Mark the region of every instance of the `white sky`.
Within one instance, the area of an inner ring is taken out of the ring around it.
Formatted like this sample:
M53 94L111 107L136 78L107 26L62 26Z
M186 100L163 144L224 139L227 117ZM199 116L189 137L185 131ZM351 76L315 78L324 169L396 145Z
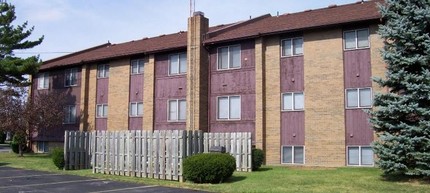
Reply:
M39 54L42 60L48 60L68 53L77 51L105 43L118 43L182 31L187 31L187 19L190 14L190 0L185 0L7 0L15 5L17 18L15 24L21 24L26 21L35 28L30 40L34 40L44 34L45 38L42 44L32 49L16 52L17 56L26 57ZM358 0L195 0L195 10L204 12L211 26L235 22L260 16L268 13L272 15L297 12L326 7L333 4L341 5L355 2Z

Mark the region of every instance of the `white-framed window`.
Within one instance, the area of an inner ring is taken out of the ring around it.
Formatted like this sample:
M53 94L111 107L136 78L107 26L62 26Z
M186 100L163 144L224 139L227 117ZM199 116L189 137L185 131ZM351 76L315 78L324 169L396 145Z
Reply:
M108 114L108 105L106 104L97 104L96 107L96 117L99 118L106 118Z
M300 111L304 110L304 96L303 92L288 92L282 94L282 110L285 111Z
M222 120L240 120L241 118L241 97L239 96L222 96L217 98L217 119Z
M64 124L74 124L76 121L76 105L68 105L66 106L65 107L65 111Z
M231 46L219 47L217 50L218 56L217 58L218 70L233 69L240 68L241 66L241 46L239 45L233 45Z
M184 99L174 99L168 101L168 121L172 121L182 122L186 120L186 100Z
M107 64L100 64L98 65L97 74L97 78L105 78L109 77L109 65Z
M373 166L374 164L374 156L372 148L369 146L348 146L347 149L347 159L348 166Z
M131 72L132 76L134 74L142 74L144 70L144 61L143 59L139 59L137 60L131 60Z
M38 141L37 144L37 152L40 153L48 153L49 151L49 149L48 142L44 141Z
M304 164L305 162L305 150L304 146L282 146L282 158L281 163L284 164Z
M38 87L37 87L39 90L44 89L48 89L49 87L49 73L40 73L38 76L37 81L38 79Z
M131 102L130 105L130 116L134 117L138 116L142 116L143 114L143 102Z
M370 47L369 42L369 29L365 28L366 29L361 29L345 31L344 34L344 49L346 50L355 49L366 48Z
M371 108L372 106L372 88L348 88L350 89L346 89L346 108Z
M282 48L281 55L283 57L287 57L292 56L303 55L303 39L302 37L298 37L296 38L291 38L285 39L281 41L281 50Z
M65 72L65 84L63 84L67 87L72 86L77 86L77 72L78 72L77 68L72 68L70 69L66 69Z
M180 53L176 54L173 54L169 55L169 67L168 65L169 71L168 69L169 75L174 75L185 74L187 71L187 57L186 53Z

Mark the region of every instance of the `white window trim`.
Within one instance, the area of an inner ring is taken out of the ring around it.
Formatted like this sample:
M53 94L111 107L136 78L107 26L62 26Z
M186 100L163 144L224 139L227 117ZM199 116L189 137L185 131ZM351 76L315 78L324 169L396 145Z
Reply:
M98 79L107 78L109 77L107 73L106 73L110 66L107 64L99 64L97 67L97 77ZM99 69L100 71L100 67L102 71L102 76L100 76Z
M64 87L73 87L78 85L78 79L77 75L78 69L76 68L69 68L71 69L66 69L65 72L64 83ZM68 81L66 81L68 78L68 74L71 74L74 73L76 74L76 82L75 84L67 85L66 82Z
M373 91L372 87L362 87L358 88L346 88L345 91L344 96L345 94L345 109L368 109L373 108ZM360 104L360 90L362 89L370 89L370 97L371 104L370 106L362 107ZM357 90L357 107L348 107L348 98L347 91L349 90Z
M306 150L304 145L285 145L281 146L281 161L280 159L281 164L292 165L305 165L306 155ZM303 163L294 163L294 148L297 147L303 147ZM292 163L284 163L283 160L283 148L285 147L292 147Z
M143 103L142 101L140 102L130 102L129 107L130 108L129 111L129 116L132 117L142 117L143 115L143 111L142 114L139 115L138 112L138 104L142 104L143 107ZM131 112L133 111L130 111L132 107L132 104L136 104L136 109L135 109L137 114L135 115L134 116Z
M242 114L242 104L241 95L227 95L223 96L217 96L216 99L216 120L219 121L236 121L241 120ZM230 118L230 98L233 97L239 97L240 103L241 108L239 113L240 113L239 118ZM228 113L228 118L219 118L219 98L224 98L227 97L229 102L229 106L227 107Z
M67 114L64 116L68 116L70 115L69 113L70 107L74 107L75 109L75 116L73 120L69 119L70 120L69 122L65 122L65 120L63 120L63 124L74 124L76 123L77 113L76 105L67 105L66 104L65 109L67 109Z
M304 41L303 37L293 37L291 38L286 38L281 40L281 58L282 58L286 57L284 58L299 56L303 56L304 54ZM300 54L294 54L294 39L302 39L303 45L302 43L303 52ZM291 55L283 55L283 41L288 41L286 40L291 40L292 44L291 42Z
M50 85L49 74L48 72L43 72L45 73L40 73L37 78L37 90L44 90L49 89ZM48 86L45 88L44 86L46 81L48 82ZM42 78L43 80L43 84L40 84L40 79Z
M144 73L144 69L145 63L143 59L134 59L136 60L131 60L130 63L130 74L133 75L143 74ZM138 65L137 69L138 71L137 73L133 73L133 62L137 62L137 67ZM142 68L140 71L140 64L142 64Z
M96 118L107 118L108 117L107 112L105 115L104 108L106 106L107 106L109 105L105 103L103 104L97 104L96 107ZM102 106L102 112L103 110L102 116L99 116L98 111L97 111L99 106Z
M369 28L358 28L360 29L348 30L344 31L343 34L343 45L344 51L354 50L367 49L371 47L370 35L370 31ZM359 48L358 45L358 35L357 31L361 31L362 30L367 30L368 34L368 45L367 47L363 47ZM345 33L349 33L347 32L355 32L355 48L346 48L346 44Z
M352 146L347 146L346 151L346 158L347 158L346 162L347 166L356 167L374 167L375 165L375 160L373 160L373 162L373 164L369 165L362 165L362 158L361 160L362 152L362 147L367 148L371 148L371 146L367 146L363 145L364 146L356 145L350 145ZM359 149L359 158L358 156L359 164L357 165L350 165L349 162L349 153L348 155L349 148L356 148L358 147ZM373 155L373 159L375 158L375 155L372 148Z
M179 119L179 113L180 115L179 108L179 101L185 101L186 103L186 99L184 98L180 98L182 99L169 99L167 102L167 121L170 122L186 122L186 116L185 119ZM170 101L176 101L176 110L177 108L176 118L175 120L171 120L170 117ZM185 114L187 110L188 109L185 109ZM188 108L188 105L186 104L187 107L185 108Z
M217 71L230 70L235 69L239 69L241 68L242 58L242 53L241 44L236 44L232 45L219 47L217 49L217 55L216 60ZM230 67L230 47L234 47L235 46L239 46L239 51L240 49L239 56L239 66L237 67ZM223 48L228 48L228 65L226 69L219 68L219 50Z
M294 100L295 99L294 96L296 94L303 94L304 99L305 97L305 96L304 92L284 92L286 93L281 93L281 111L284 112L301 111L305 111L305 105L303 100L303 109L295 109ZM284 105L284 99L283 101L284 94L292 94L292 101L293 109L291 110L287 109L283 109Z
M180 55L185 54L186 56L186 52L179 52L181 53L169 54L168 57L168 76L176 76L183 75L187 74L188 69L187 67L187 71L181 73L181 69L180 60L181 60ZM174 55L178 55L178 73L175 73L171 74L170 71L170 65L171 63L170 64L171 59L170 61L171 56L173 56ZM188 58L186 58L187 64L188 62Z

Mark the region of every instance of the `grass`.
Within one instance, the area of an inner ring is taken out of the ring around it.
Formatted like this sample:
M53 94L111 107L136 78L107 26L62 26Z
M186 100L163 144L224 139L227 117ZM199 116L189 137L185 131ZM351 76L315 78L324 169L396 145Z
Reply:
M388 192L392 193L399 192L430 192L430 182L421 180L414 180L399 178L385 178L381 176L381 171L376 168L353 168L349 167L337 168L290 167L263 167L258 171L249 173L241 172L235 172L232 178L221 184L195 184L188 182L182 183L178 182L158 180L142 178L93 174L91 170L84 170L68 171L58 170L53 164L51 159L48 155L36 154L25 154L24 157L17 157L17 155L12 153L0 153L0 166L7 166L19 168L47 171L58 173L85 176L120 181L132 182L156 185L175 187L196 189L217 192L361 192Z

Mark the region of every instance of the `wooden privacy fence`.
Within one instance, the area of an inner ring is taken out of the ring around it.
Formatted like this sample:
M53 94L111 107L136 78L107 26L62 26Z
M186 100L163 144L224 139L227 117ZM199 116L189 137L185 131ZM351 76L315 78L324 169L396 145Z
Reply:
M215 146L224 146L227 152L236 157L237 171L251 171L251 133L204 133L201 131L167 130L169 131L94 131L90 133L80 132L66 132L69 143L65 143L65 157L66 161L69 165L67 169L77 169L90 168L88 164L83 167L79 167L82 162L76 161L76 155L86 151L86 155L90 155L94 173L100 173L116 175L121 175L172 180L182 180L182 163L184 158L199 153L208 152L210 147ZM89 148L84 149L66 147L72 145L81 143L81 140L90 142ZM74 149L79 149L78 153L71 153ZM83 135L92 139L83 139ZM82 163L89 163L87 156L87 162Z
M64 156L65 164L64 169L68 170L75 169L87 169L91 167L91 157L92 153L91 148L93 137L92 138L93 133L89 132L69 131L65 131L64 146Z

